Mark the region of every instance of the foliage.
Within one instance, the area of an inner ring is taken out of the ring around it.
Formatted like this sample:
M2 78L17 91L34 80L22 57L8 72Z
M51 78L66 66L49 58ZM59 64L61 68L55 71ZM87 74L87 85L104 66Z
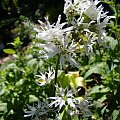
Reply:
M1 104L5 104L5 106L1 109L0 110L2 113L3 119L24 119L23 114L24 116L23 108L25 108L24 104L29 104L34 101L34 102L38 100L38 97L40 100L40 94L42 94L42 90L35 82L35 75L39 73L40 67L42 64L42 62L37 60L35 57L32 56L35 54L31 54L27 52L24 54L19 53L15 55L14 56L10 63L5 65L1 66L0 79L1 81L0 86L2 90L1 89L0 96Z
M88 11L79 16L80 9L76 9L79 3L74 4L74 2L68 5L74 5L71 7L66 4L66 8L64 11L68 24L60 22L60 17L59 15L57 23L51 24L46 16L46 24L39 20L40 27L34 23L34 32L32 27L27 27L30 30L26 29L26 24L17 26L12 32L21 31L23 32L16 34L14 40L11 44L15 47L8 49L4 49L5 53L11 54L12 58L9 62L4 64L0 66L0 114L1 120L9 120L13 119L18 120L22 120L33 119L38 120L45 119L76 120L88 119L95 120L120 120L120 88L120 51L119 53L120 45L120 26L119 21L120 17L119 2L115 1L102 0L98 5L101 4L105 7L104 10L110 8L112 12L108 13L109 16L113 15L117 18L112 18L111 23L107 25L104 19L107 21L104 17L108 17L103 15L103 20L94 18L97 13L92 16L91 12ZM31 5L27 3L23 5L23 9L20 5L20 0L12 0L13 7L8 1L2 0L2 9L10 13L15 12L19 15L25 10L27 9L26 13L30 10L24 5ZM28 46L23 49L22 48L24 36L28 36L28 34L32 36L32 42L28 44ZM12 19L5 19L8 21L2 20L0 27L2 27ZM104 30L106 30L107 36L103 34L104 39L100 36L99 36L100 32L104 33ZM20 19L24 20L27 24L28 18L21 16ZM51 14L51 16L49 15L51 21L53 15L50 11L45 14ZM103 23L97 28L97 22ZM38 15L37 7L34 11L35 12L36 10ZM100 41L98 41L98 37L100 37ZM39 18L36 17L35 20ZM69 54L71 56L66 56ZM13 11L14 8L16 11ZM49 8L53 10L55 9ZM61 42L59 41L64 40Z

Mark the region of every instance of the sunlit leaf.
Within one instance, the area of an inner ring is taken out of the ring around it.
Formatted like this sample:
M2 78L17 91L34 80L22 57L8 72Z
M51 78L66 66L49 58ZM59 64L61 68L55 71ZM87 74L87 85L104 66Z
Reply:
M34 95L29 95L29 102L32 103L30 102L34 102L38 101L38 98Z
M64 109L62 113L60 115L60 120L71 120L71 118L67 111L68 111L69 107L68 104Z
M119 110L114 110L112 114L112 120L116 120L117 119L120 112Z
M105 100L107 99L106 95L103 95L98 101L101 103Z
M5 111L5 110L7 107L7 103L2 103L2 101L0 101L0 113L1 111Z
M15 50L11 49L3 49L4 52L8 54L15 54L16 53Z
M73 89L79 86L85 88L86 90L86 85L85 81L83 77L77 77L73 79L70 79L70 84Z
M14 44L18 45L19 43L20 45L20 37L16 37L14 40Z

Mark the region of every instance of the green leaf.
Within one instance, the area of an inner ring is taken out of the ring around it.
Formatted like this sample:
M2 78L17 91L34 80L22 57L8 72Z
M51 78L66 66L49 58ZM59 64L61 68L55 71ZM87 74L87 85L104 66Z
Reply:
M57 80L58 84L61 84L59 85L63 87L61 88L66 88L69 83L69 81L67 77L65 75L64 71L58 71L58 76Z
M112 114L112 118L114 119L111 120L116 120L119 114L119 110L114 110Z
M65 108L60 115L60 120L62 120L66 111Z
M19 79L21 80L17 81L15 85L18 86L19 86L23 85L24 81L24 79Z
M11 49L3 49L4 52L8 54L15 54L16 53L15 50Z
M91 90L90 94L99 93L105 93L109 91L110 89L109 88L102 85L98 86L94 86Z
M71 120L71 118L67 111L68 111L69 107L68 104L63 110L61 114L60 115L60 120Z
M114 50L115 47L118 43L118 41L114 39L114 38L110 36L106 36L105 38L108 43L109 41L109 45L112 50Z
M76 79L73 75L73 77L71 77L70 81L70 85L72 89L76 91L77 89L75 88L80 87L84 87L82 88L86 89L86 83L83 77L76 77Z
M29 95L29 101L30 103L38 101L38 98L34 95Z
M107 109L107 104L106 107L105 105L101 111L102 116Z
M18 45L19 43L20 45L20 37L16 37L14 40L14 44Z
M106 65L106 63L99 63L99 64L92 66L86 73L84 77L85 78L89 77L90 75L94 73L103 74L104 72L104 68Z
M98 98L99 103L100 103L104 102L107 98L106 95L103 95L99 100Z
M79 120L78 115L73 115L72 118L72 120Z
M32 59L29 61L28 61L27 65L31 67L33 67L33 65L37 64L37 59L35 58L33 59Z
M5 111L6 108L7 110L7 103L2 103L2 101L0 101L0 111Z

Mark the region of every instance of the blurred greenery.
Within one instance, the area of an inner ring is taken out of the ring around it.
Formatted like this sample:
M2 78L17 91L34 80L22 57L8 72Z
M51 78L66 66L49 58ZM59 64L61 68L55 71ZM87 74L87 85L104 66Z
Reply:
M6 49L7 48L12 47L13 49L13 46L7 43L13 42L16 37L20 37L20 41L23 41L22 46L26 46L31 40L30 36L29 35L30 29L25 27L23 23L27 21L28 22L37 23L38 18L39 19L44 21L44 17L49 15L51 23L52 22L55 22L59 14L62 14L63 8L63 0L60 0L56 2L55 0L35 0L1 0L0 5L0 43L3 43Z

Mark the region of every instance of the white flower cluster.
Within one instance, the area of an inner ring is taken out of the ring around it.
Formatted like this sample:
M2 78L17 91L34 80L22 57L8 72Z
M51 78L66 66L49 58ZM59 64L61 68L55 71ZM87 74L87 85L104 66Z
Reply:
M69 107L68 112L67 110L68 114L72 115L70 116L77 115L81 115L79 114L83 113L83 117L90 116L91 114L91 112L89 108L89 103L87 99L86 100L84 96L84 98L80 100L81 99L76 99L74 96L75 92L74 92L71 90L66 89L68 88L64 89L62 88L57 85L56 86L56 96L54 97L49 97L50 100L53 100L53 102L51 102L49 106L51 107L54 106L59 109L57 110L60 111L65 107Z
M48 119L53 120L52 118L54 114L57 116L54 116L54 120L59 120L60 116L59 116L61 112L62 109L63 111L63 108L68 107L68 110L67 111L70 116L79 115L81 115L81 112L84 119L85 118L89 116L91 116L91 112L89 108L89 101L88 101L86 96L81 98L82 99L78 99L74 97L75 92L74 92L71 90L66 89L68 88L64 89L62 88L57 85L55 86L56 88L56 96L54 97L49 97L48 99L52 101L49 105L48 101L42 101L44 102L38 101L38 104L34 104L33 106L27 105L27 106L29 110L28 112L26 109L24 117L31 117L32 120L43 120L47 118Z
M54 55L59 54L60 56L60 62L64 68L65 66L65 61L68 61L70 64L76 66L74 67L79 67L79 63L76 62L72 57L74 54L75 56L75 51L77 47L77 45L74 41L74 40L71 39L71 32L73 28L74 27L70 27L64 28L63 27L68 24L65 22L61 24L60 25L61 15L60 17L59 15L58 20L56 24L55 23L51 25L48 20L48 18L44 18L46 19L46 24L41 21L38 22L41 24L40 29L36 28L34 30L39 33L35 36L38 38L45 41L44 42L43 44L37 44L38 46L43 48L45 50L42 53L46 52L45 53L44 58L48 59L49 58L53 57Z
M104 43L106 34L105 29L106 25L109 24L109 20L112 18L116 18L113 16L107 16L107 13L109 12L104 12L103 9L102 5L100 5L100 1L98 0L69 0L65 0L64 14L66 14L67 19L70 23L71 24L75 27L77 27L74 29L78 29L79 27L78 33L80 34L84 34L85 37L89 39L86 42L82 37L81 39L82 43L84 41L84 45L86 49L85 49L88 55L88 52L92 52L92 47L96 42L94 41L97 41L101 47L102 46L107 47ZM92 33L93 36L91 36ZM90 35L88 35L89 33ZM83 32L80 32L81 31Z
M90 54L88 53L93 52L93 46L96 42L96 40L99 44L99 45L107 47L104 44L104 40L106 35L105 28L111 18L115 18L112 16L107 16L107 13L109 12L104 12L103 9L102 5L98 5L100 4L100 1L96 0L65 0L64 11L65 16L66 14L67 20L69 22L60 23L61 19L61 16L59 15L57 22L51 25L47 17L45 18L46 22L47 23L43 23L43 22L39 20L38 22L40 23L40 28L34 28L34 29L37 33L36 37L41 40L42 40L42 44L36 44L40 47L43 48L43 51L39 53L43 53L45 58L47 59L52 57L59 53L60 57L60 62L63 67L65 67L65 61L69 62L71 65L79 68L79 63L75 61L76 53L76 51L78 48L79 47L80 52L84 50L86 54ZM75 32L78 34L79 42L76 42L76 41L71 34Z

